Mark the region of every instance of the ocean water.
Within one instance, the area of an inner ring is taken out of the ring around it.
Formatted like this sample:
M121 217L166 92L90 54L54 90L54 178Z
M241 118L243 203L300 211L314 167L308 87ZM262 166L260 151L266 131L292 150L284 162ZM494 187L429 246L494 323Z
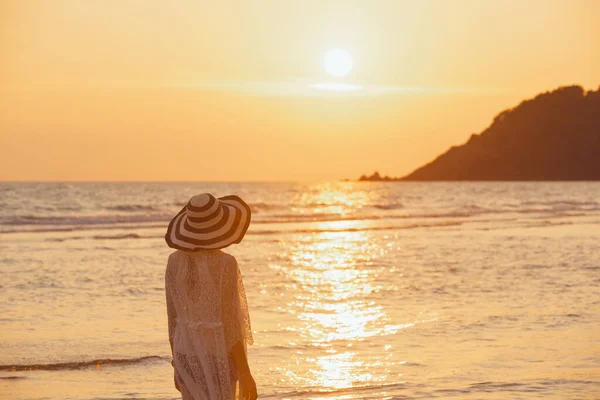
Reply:
M243 242L226 250L236 256L244 274L256 344L248 351L261 399L419 399L446 398L491 399L600 399L600 183L369 183L337 182L314 184L286 183L0 183L0 398L13 399L177 399L170 362L164 295L164 271L169 250L163 239L168 220L195 194L208 191L216 195L238 194L253 206L253 222Z

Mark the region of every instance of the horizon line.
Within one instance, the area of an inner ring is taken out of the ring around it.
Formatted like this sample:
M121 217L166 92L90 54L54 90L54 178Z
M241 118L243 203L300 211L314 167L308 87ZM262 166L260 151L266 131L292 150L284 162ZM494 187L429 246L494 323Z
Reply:
M569 182L600 182L600 180L425 180L405 179L403 177L386 180L365 180L345 178L329 180L275 180L271 181L263 180L228 180L210 181L174 180L170 181L160 180L0 180L0 184L15 183L54 183L58 184L83 183L204 183L208 184L213 183L263 183L267 184L272 183L391 183L396 183L400 182L405 183L428 183L473 182L478 183L487 182L491 183L512 182L528 183Z

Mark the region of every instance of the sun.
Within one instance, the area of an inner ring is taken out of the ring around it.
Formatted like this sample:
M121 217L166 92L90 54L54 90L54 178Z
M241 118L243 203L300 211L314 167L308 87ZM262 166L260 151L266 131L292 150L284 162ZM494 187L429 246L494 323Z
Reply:
M333 49L328 51L325 57L324 62L324 68L327 73L332 76L337 77L343 77L347 75L352 69L353 65L353 60L349 52L343 49Z

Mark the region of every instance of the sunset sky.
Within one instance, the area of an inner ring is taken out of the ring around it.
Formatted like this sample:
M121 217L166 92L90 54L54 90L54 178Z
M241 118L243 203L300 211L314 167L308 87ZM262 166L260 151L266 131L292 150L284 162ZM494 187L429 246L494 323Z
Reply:
M162 1L139 0L67 1L1 0L0 11L0 180L193 180L204 181L285 180L322 180L352 178L375 171L396 176L406 174L455 144L463 143L472 133L482 131L500 111L544 91L575 83L595 90L600 84L600 0L400 1ZM352 68L343 78L327 74L323 60L331 49L343 49L351 56Z

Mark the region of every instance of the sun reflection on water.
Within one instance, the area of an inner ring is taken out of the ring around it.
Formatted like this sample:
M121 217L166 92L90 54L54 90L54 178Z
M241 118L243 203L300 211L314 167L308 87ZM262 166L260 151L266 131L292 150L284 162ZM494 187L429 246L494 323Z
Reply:
M310 371L315 377L314 384L324 387L339 389L345 388L353 386L354 382L362 382L366 381L373 382L376 378L371 374L367 373L357 374L355 370L363 366L363 362L354 360L356 353L347 351L319 357L312 360L318 368Z
M335 398L346 398L346 389L398 383L402 355L392 349L393 335L413 325L415 321L392 321L386 310L396 292L385 278L394 268L385 258L390 246L382 246L380 233L365 228L372 222L355 219L336 221L315 221L303 232L296 234L292 240L279 242L282 250L277 259L283 260L269 265L285 277L286 301L280 304L278 310L285 319L277 326L284 331L293 332L293 340L289 339L284 344L298 350L282 372L293 386L312 391L336 392ZM301 195L301 203L319 210L322 214L352 215L372 203L380 201L367 191L353 190L353 184L324 184L315 186ZM394 239L385 235L385 245Z
M297 354L313 367L300 377L292 372L287 375L301 386L318 387L336 390L387 381L384 368L371 368L385 361L364 357L365 347L358 349L360 343L368 344L365 339L375 336L391 335L413 324L392 324L382 305L378 300L377 293L384 289L377 279L384 268L372 260L381 255L381 248L374 244L371 231L360 231L361 221L315 222L314 224L329 231L300 235L287 246L287 259L291 265L284 269L291 282L289 286L294 293L294 298L286 307L297 319L297 326L291 328L305 339L307 345L324 348L323 355L315 357L304 356L301 351ZM331 204L342 204L343 208L357 210L369 200L350 191L336 190L323 186L318 193L311 193L310 201L316 203L321 207ZM392 355L387 347L382 346L383 358L389 359ZM334 210L341 214L345 210Z

